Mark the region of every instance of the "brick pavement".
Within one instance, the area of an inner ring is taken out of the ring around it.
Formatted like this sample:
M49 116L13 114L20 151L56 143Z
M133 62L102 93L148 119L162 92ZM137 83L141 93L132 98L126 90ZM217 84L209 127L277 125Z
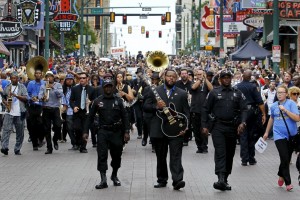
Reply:
M266 200L270 199L275 200L286 199L293 200L300 199L300 188L297 184L297 172L295 168L295 156L291 168L292 181L295 189L291 192L286 192L284 189L277 186L277 171L279 160L273 141L269 141L269 146L264 154L257 154L258 165L254 166L241 167L240 163L239 154L239 146L237 146L236 155L234 160L233 175L228 179L233 188L233 191L221 192L214 190L212 186L217 177L214 174L213 149L210 140L209 153L205 155L195 153L196 149L194 141L190 142L189 147L184 147L183 158L183 164L185 172L184 179L186 182L186 187L180 191L174 191L169 180L168 187L161 189L154 189L153 185L156 181L156 160L155 156L151 151L151 146L141 147L141 140L136 140L136 134L132 134L132 139L124 151L122 166L119 172L119 177L122 183L122 187L116 187L112 186L112 182L108 180L109 188L102 190L97 190L93 187L100 181L99 173L96 169L96 162L97 158L96 149L92 148L90 142L88 145L89 154L80 154L79 152L67 151L70 147L70 143L59 143L59 150L50 155L44 155L46 148L44 147L37 151L33 152L31 144L27 142L27 134L22 150L23 155L19 156L14 155L12 151L15 139L15 134L12 134L9 155L7 156L0 155L0 200L18 199L39 200L83 200L88 199L115 200L141 200L145 199L150 200L185 200L199 199L242 200L258 200L262 199ZM110 168L108 172L108 178L111 172Z

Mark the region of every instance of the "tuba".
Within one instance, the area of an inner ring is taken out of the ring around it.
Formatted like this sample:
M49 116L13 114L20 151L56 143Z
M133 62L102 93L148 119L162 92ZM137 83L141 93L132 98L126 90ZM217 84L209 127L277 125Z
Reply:
M169 63L169 59L167 55L164 52L160 51L153 51L149 53L146 60L148 66L151 70L156 72L160 72L168 67Z
M26 71L27 75L30 80L34 80L35 78L34 76L35 70L40 69L45 75L48 70L48 64L45 58L41 56L36 56L32 58L28 61L28 62L26 66Z

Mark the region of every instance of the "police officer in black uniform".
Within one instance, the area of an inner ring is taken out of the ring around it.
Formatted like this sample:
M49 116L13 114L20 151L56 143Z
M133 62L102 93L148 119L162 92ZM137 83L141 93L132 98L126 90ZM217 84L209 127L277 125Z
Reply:
M108 187L107 183L106 172L108 168L107 164L108 152L108 146L110 150L110 154L112 158L111 165L113 170L112 171L111 179L113 182L114 186L120 186L121 183L117 176L117 172L121 165L121 159L123 147L123 141L128 142L130 138L129 133L129 129L130 129L128 116L126 110L123 105L122 99L113 94L114 89L113 85L113 81L110 79L105 79L103 85L104 94L95 99L91 107L87 122L84 129L85 131L85 135L88 135L88 132L90 125L94 120L96 113L99 115L99 125L97 135L97 144L98 164L97 168L100 172L101 180L100 184L95 186L96 189L102 189Z
M241 145L240 155L242 163L240 164L243 166L247 166L248 161L250 165L255 165L257 162L255 158L255 144L259 136L264 133L258 129L264 124L266 120L265 107L260 93L257 88L256 84L251 82L251 78L252 72L251 70L246 70L243 74L243 81L236 85L236 88L242 92L245 97L247 101L248 113L247 122L246 120L247 126L243 133L240 137L240 147ZM259 116L262 115L262 118ZM258 133L261 132L261 134Z
M231 174L234 154L235 154L236 142L237 134L242 133L245 128L246 124L247 114L247 107L246 100L244 96L240 91L236 89L231 87L231 83L232 75L230 71L222 71L220 74L219 79L221 86L213 89L208 95L202 112L202 125L204 134L208 134L208 129L209 115L211 114L214 119L214 125L211 132L212 136L213 143L215 150L215 173L218 177L218 182L215 182L213 186L216 189L224 191L227 190L231 190L231 186L228 184L227 177Z

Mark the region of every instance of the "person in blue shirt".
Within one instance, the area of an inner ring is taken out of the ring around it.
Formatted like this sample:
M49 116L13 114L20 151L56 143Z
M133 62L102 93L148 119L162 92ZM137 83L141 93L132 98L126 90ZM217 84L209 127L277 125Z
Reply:
M263 137L265 141L268 137L269 131L273 125L273 133L275 144L279 153L280 159L280 164L278 174L279 178L278 180L278 184L281 188L285 182L287 192L293 190L293 186L291 183L290 172L289 167L292 154L293 150L290 144L290 135L293 136L297 134L297 126L296 122L300 121L299 112L296 103L289 99L287 99L288 93L288 87L282 85L277 88L277 95L278 101L272 104L271 109L271 114L265 133ZM281 113L281 111L285 119L288 129L285 124Z
M42 85L45 85L45 81L42 80L42 72L40 69L36 69L34 75L36 80L32 80L28 83L27 87L28 93L28 112L27 125L31 141L32 141L33 150L36 151L38 150L38 147L42 147L43 143L44 135L41 131L43 129L41 113L42 113L42 103L38 98L39 93Z

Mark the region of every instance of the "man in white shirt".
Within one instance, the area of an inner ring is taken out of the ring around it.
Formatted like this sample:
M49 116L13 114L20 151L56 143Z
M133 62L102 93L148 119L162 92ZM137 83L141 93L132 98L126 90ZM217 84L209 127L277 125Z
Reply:
M3 133L1 143L1 147L2 145L1 151L4 155L8 155L8 151L10 134L13 129L13 124L16 129L16 143L14 149L14 153L17 155L21 155L20 149L21 149L24 138L24 124L26 108L25 109L25 104L28 95L26 87L18 82L19 78L17 72L13 72L10 76L11 82L4 90L5 103L7 107L7 112L4 117L3 128Z
M269 88L262 91L263 96L265 100L265 102L266 106L267 104L268 112L266 120L267 121L269 120L271 113L271 109L270 109L272 105L274 102L274 101L276 94L276 85L275 80L270 80L269 87ZM269 138L272 138L273 136L273 131L271 130L269 134ZM267 123L266 122L264 126L266 127Z

